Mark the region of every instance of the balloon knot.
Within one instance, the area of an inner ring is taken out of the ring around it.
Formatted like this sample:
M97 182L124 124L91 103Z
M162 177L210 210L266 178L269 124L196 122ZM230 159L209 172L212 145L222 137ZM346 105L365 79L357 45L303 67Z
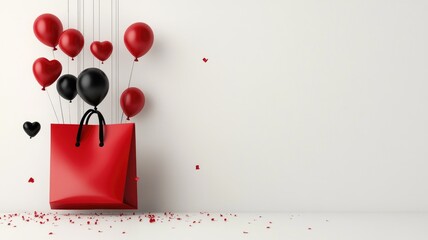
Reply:
M71 99L69 102L70 103L72 103Z
M127 118L128 122L130 119L128 116Z
M72 61L74 61L74 58L72 56Z
M97 110L97 107L94 107L94 110Z
M104 64L103 60L101 63L102 64Z
M138 59L136 58L135 57L134 62L138 62Z
M55 47L54 46L53 51L56 51L58 49Z
M44 87L40 90L45 91L45 87Z

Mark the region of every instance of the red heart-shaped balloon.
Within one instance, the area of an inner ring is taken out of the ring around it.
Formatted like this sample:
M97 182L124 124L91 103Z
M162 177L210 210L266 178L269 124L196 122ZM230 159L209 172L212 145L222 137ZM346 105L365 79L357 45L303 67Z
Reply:
M60 62L56 60L53 60L49 61L48 59L41 57L43 58L38 58L33 64L33 73L35 77L39 84L43 87L42 90L45 90L45 87L47 87L54 83L60 75L62 71L62 66Z
M113 50L113 46L111 42L107 41L102 42L96 41L95 41L90 45L90 49L93 55L103 63L103 61L107 60L110 56Z

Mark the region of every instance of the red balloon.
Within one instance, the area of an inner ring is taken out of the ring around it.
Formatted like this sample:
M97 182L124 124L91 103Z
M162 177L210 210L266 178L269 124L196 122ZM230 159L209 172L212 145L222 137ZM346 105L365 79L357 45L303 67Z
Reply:
M59 45L62 51L72 58L72 60L79 54L82 49L84 45L84 38L83 36L78 30L74 29L66 29L61 35L59 39Z
M47 87L54 83L60 75L62 71L62 66L60 62L56 60L51 60L50 62L48 59L41 57L43 58L38 58L33 64L33 73L36 79L41 86L44 91L46 86Z
M113 50L113 46L111 42L107 41L102 42L96 41L95 41L90 45L90 49L93 55L103 63L103 61L107 60L110 56Z
M59 38L63 30L63 27L61 21L55 15L49 14L43 14L36 18L36 19L33 25L33 30L35 34L39 41L48 46L53 47L53 50L56 50L56 46L58 45Z
M122 93L120 100L121 107L124 113L127 117L127 121L129 118L134 116L138 114L143 108L145 103L145 97L142 91L139 89L135 87L131 87L127 89Z
M149 51L153 44L154 38L152 29L146 24L141 22L133 24L126 29L124 36L124 41L127 48L131 54L135 57L134 61L138 61L138 58L145 54Z

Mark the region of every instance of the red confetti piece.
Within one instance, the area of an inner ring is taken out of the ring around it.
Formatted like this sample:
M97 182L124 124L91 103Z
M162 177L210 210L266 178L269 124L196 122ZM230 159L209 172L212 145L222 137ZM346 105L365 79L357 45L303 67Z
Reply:
M195 170L200 170L200 166L198 165L197 164L195 168L197 169Z
M270 229L270 226L265 227L268 229Z
M150 218L149 222L152 223L156 222L157 221L153 218Z
M123 234L127 233L123 231L122 234Z
M204 58L202 59L205 63L209 60L207 58Z
M34 180L31 176L28 181L30 183L34 183Z
M211 218L211 221L215 221L215 218Z
M227 220L227 218L224 218L225 223Z
M140 178L139 177L135 177L134 179L135 181L139 181ZM134 214L135 216L135 213Z
M49 232L49 235L53 235L53 233L51 232Z

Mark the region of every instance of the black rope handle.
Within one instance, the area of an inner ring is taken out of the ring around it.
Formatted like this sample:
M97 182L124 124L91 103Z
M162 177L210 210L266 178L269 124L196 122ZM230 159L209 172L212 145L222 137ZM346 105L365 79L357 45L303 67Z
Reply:
M105 126L105 121L103 116L102 115L99 111L96 111L97 115L98 115L99 123L99 138L100 142L99 146L102 147L104 146L104 136L103 127L104 129L103 122Z
M75 146L78 147L80 146L81 135L82 133L84 121L86 124L87 125L91 116L95 113L98 115L99 123L99 139L100 141L99 146L102 147L104 146L104 125L106 125L105 120L102 114L98 110L94 109L88 109L90 110L86 111L81 120L80 123L76 139L76 143ZM86 123L85 121L86 118Z
M88 125L90 118L92 115L92 114L97 113L94 111L90 113L86 119L85 124L86 125ZM103 122L104 125L106 125L105 119L104 119L103 115L101 115ZM96 111L98 112L100 111Z

